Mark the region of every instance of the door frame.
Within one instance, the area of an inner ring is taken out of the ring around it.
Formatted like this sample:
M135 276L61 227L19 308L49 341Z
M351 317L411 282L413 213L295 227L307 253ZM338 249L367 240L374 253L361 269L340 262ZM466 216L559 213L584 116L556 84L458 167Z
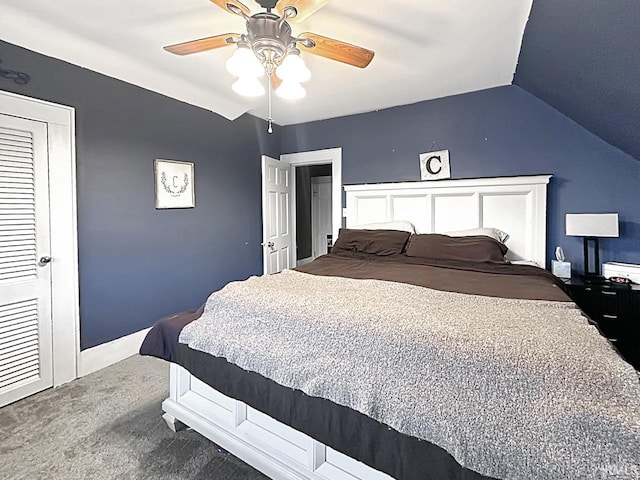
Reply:
M49 177L51 250L53 259L51 265L51 294L53 373L53 386L58 386L77 378L77 364L80 353L79 332L79 291L78 268L77 215L75 137L75 108L52 103L0 90L0 113L11 116L47 123L47 130Z
M343 212L342 185L342 147L328 149L300 152L280 155L280 160L288 163L292 165L292 172L291 176L292 192L291 206L290 210L292 230L292 241L294 246L291 250L291 254L290 265L297 265L296 216L296 168L302 166L325 164L332 164L332 226L334 243L338 236L338 232L342 225Z
M312 248L312 258L314 259L318 257L317 252L321 246L317 244L317 230L318 216L317 209L318 205L317 198L314 193L314 186L321 184L332 184L333 180L331 176L320 176L316 177L311 177L311 187L310 191L311 197L311 226ZM332 206L333 204L333 196L332 199ZM332 232L333 230L333 223L332 225Z

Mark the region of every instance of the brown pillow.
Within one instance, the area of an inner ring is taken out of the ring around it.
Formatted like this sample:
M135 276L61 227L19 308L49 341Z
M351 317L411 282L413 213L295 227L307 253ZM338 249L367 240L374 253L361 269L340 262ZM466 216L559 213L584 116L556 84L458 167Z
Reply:
M403 250L411 234L409 232L393 230L368 230L346 229L340 229L338 238L332 248L332 251L351 251L378 255L383 256L402 253Z
M454 237L438 234L424 234L420 235L412 235L407 247L406 256L445 260L454 260L476 262L505 262L504 257L508 249L504 244L490 237L484 235L463 237Z

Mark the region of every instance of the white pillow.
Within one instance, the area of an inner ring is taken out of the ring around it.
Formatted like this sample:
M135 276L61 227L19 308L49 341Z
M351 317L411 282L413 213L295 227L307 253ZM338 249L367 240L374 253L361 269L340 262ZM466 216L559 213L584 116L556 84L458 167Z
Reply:
M390 221L386 222L372 223L355 226L349 228L364 230L392 230L405 231L411 233L416 233L415 226L411 222L405 221Z
M503 243L505 243L509 236L508 234L498 229L494 228L477 228L473 229L445 232L444 235L455 237L475 236L479 235L483 235L488 236Z
M538 263L534 261L522 260L514 260L509 262L514 265L519 265L534 266L540 268L542 268Z

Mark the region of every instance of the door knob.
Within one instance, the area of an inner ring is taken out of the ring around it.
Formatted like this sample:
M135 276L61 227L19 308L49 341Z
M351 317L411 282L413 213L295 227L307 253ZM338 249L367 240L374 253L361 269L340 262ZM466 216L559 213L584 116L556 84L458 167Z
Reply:
M39 259L39 264L42 266L47 264L51 262L52 260L53 259L49 256L44 256Z

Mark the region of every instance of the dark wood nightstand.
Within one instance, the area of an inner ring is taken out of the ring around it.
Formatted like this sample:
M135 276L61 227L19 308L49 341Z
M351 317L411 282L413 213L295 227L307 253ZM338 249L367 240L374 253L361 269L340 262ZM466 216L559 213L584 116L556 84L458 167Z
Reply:
M609 283L598 284L594 283L585 283L582 279L574 278L565 282L568 293L576 303L590 318L599 328L603 335L607 337L618 350L623 357L638 370L640 370L640 285L620 286Z

